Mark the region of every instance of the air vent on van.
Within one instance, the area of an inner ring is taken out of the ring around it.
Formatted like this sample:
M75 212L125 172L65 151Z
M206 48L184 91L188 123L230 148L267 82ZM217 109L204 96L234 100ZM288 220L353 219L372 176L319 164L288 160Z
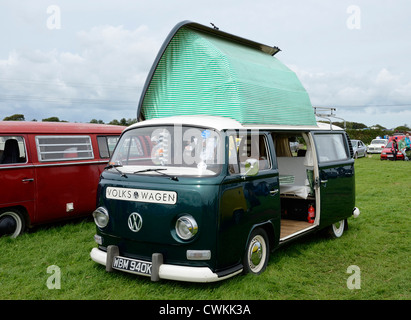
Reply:
M350 158L353 158L354 157L354 153L351 141L349 136L345 131L345 133L348 143L349 150L350 154Z

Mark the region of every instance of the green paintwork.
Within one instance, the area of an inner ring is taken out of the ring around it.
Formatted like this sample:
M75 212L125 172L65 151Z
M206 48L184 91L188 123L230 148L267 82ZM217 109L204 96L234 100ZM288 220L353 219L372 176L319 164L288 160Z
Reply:
M345 219L350 216L355 205L355 189L354 166L354 159L349 163L344 163L320 166L320 180L327 181L326 183L321 183L320 187L321 199L321 214L320 227L324 227L341 220Z
M113 244L119 246L120 254L145 260L151 260L152 253L163 253L166 263L185 265L206 266L215 269L215 259L208 261L190 261L186 259L186 250L210 250L215 253L216 228L218 217L218 199L219 185L222 179L221 177L210 177L201 179L180 177L178 182L159 176L128 175L128 179L121 179L115 174L104 172L100 184L100 204L106 207L110 215L109 225L103 230L98 230L105 240L104 247ZM104 195L106 186L172 191L178 192L177 203L173 205L138 202L106 199ZM184 214L189 214L195 218L199 226L199 230L194 239L186 241L179 239L175 233L175 224L177 219ZM137 233L131 231L128 226L127 220L132 211L140 214L143 220L143 228Z

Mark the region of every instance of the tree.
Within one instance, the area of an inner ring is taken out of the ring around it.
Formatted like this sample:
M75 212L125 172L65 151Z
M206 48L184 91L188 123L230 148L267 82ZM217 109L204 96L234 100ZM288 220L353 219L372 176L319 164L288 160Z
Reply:
M128 118L130 119L121 118L119 122L117 119L115 119L109 122L110 125L114 125L129 126L137 122L137 119L133 118L135 119Z
M89 122L91 123L98 124L104 124L104 121L102 120L93 119Z
M61 120L57 117L51 117L43 119L42 118L42 122L66 122L68 121L62 120Z
M120 125L120 122L117 120L115 119L111 121L108 123L111 125Z
M394 129L394 131L399 132L404 132L402 133L409 131L410 131L410 129L407 125L407 124L402 125L404 126L399 126Z
M14 115L7 117L4 118L3 121L25 121L25 118L23 114L14 114Z

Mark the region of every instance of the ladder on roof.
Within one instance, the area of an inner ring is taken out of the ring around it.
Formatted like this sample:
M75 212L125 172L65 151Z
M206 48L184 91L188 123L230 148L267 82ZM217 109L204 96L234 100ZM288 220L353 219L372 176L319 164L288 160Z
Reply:
M336 108L330 107L315 107L313 106L315 116L319 117L320 118L328 120L330 124L330 128L332 131L332 127L333 121L331 118L342 120L344 124L344 131L346 128L346 123L345 119L335 116Z

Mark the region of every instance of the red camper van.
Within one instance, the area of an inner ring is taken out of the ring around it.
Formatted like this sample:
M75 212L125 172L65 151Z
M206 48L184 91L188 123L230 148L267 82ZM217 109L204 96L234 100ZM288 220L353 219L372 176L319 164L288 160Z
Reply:
M5 235L15 237L22 233L26 228L38 224L88 215L92 213L95 208L96 192L100 174L107 164L122 131L125 127L109 125L74 123L30 122L7 121L0 124L0 236Z

